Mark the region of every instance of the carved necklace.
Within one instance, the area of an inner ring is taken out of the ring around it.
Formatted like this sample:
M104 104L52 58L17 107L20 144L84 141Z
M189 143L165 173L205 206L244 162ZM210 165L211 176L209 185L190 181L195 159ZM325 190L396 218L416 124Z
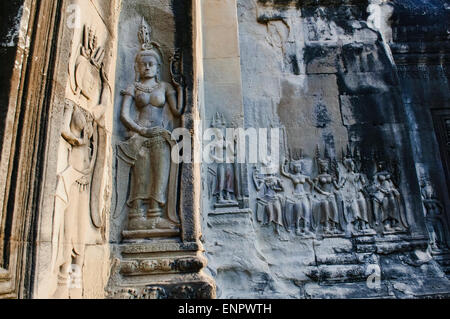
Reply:
M148 86L143 84L139 82L135 82L135 88L140 91L146 93L152 93L153 91L161 86L160 83L156 83L156 84L152 86Z

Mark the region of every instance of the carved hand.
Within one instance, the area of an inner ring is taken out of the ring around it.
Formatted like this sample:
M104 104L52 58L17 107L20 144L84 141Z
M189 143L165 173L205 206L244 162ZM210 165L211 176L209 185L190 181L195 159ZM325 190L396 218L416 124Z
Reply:
M94 65L99 69L101 68L105 54L105 50L101 47L99 47L95 52L93 55L91 60Z
M156 127L152 128L142 128L139 132L142 136L147 137L151 137L161 133L165 131L163 128L159 127Z
M73 146L80 146L85 144L85 143L84 139L75 137L71 132L63 132L62 136L67 142Z

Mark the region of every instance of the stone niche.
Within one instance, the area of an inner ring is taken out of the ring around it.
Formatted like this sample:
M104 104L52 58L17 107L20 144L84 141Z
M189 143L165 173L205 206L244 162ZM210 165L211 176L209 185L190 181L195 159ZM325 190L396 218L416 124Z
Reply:
M218 298L276 297L293 298L414 297L436 294L448 294L450 284L442 269L429 253L430 243L424 216L418 177L414 168L413 154L397 71L388 43L391 39L387 21L392 10L385 1L372 1L370 9L367 1L237 1L244 123L245 127L264 128L277 127L281 129L281 166L248 165L249 214L209 214L205 223L205 239L207 243L208 271L216 279ZM368 281L376 277L382 280L374 285ZM381 27L377 15L381 10L382 14Z
M193 129L194 91L193 36L192 1L123 1L118 26L118 37L119 41L117 65L113 139L113 192L110 234L111 254L111 276L107 289L109 298L210 298L215 296L215 285L201 272L207 261L202 255L202 246L198 239L199 233L198 217L195 211L195 188L199 181L194 179L194 167L188 163L177 164L170 158L176 142L170 137L173 130L179 128Z

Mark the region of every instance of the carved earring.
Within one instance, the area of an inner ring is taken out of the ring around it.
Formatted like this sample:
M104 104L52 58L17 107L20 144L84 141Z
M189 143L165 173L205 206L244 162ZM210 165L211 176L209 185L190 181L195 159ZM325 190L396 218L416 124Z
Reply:
M140 81L140 77L138 65L139 64L135 63L135 82L139 82Z
M160 83L161 73L161 64L158 63L157 66L158 64L158 71L156 73L156 77L155 75L156 79L156 82L159 83Z

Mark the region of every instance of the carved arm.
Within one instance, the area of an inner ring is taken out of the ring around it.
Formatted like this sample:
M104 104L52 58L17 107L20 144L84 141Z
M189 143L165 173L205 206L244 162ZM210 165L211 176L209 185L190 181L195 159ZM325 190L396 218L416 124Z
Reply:
M331 193L324 191L317 186L317 182L313 184L313 188L319 193L326 196L330 196L331 194Z
M102 91L100 99L100 103L94 107L92 113L94 117L95 122L96 122L102 127L104 127L105 123L101 120L103 119L106 112L107 108L110 103L111 95L111 88L106 75L103 69L104 68L100 68L100 73L102 81Z
M70 144L73 146L78 146L83 145L84 141L80 138L77 138L72 132L71 127L71 123L73 114L73 110L74 108L72 104L67 104L65 108L63 128L61 134L64 139Z
M182 115L184 112L184 106L183 89L181 85L175 84L176 88L176 91L168 89L166 92L166 96L168 103L169 106L173 114L178 117Z
M133 98L132 97L128 95L124 95L122 103L121 115L120 118L124 125L130 130L138 133L142 135L146 134L145 133L145 128L139 125L133 120L131 119L130 114L130 109L133 102Z
M286 171L286 166L288 163L288 162L286 159L284 163L281 167L281 171L282 175L288 178L292 179L292 175Z
M256 175L256 170L257 172L256 166L253 170L253 174L252 175L255 186L258 191L260 191L263 183Z

